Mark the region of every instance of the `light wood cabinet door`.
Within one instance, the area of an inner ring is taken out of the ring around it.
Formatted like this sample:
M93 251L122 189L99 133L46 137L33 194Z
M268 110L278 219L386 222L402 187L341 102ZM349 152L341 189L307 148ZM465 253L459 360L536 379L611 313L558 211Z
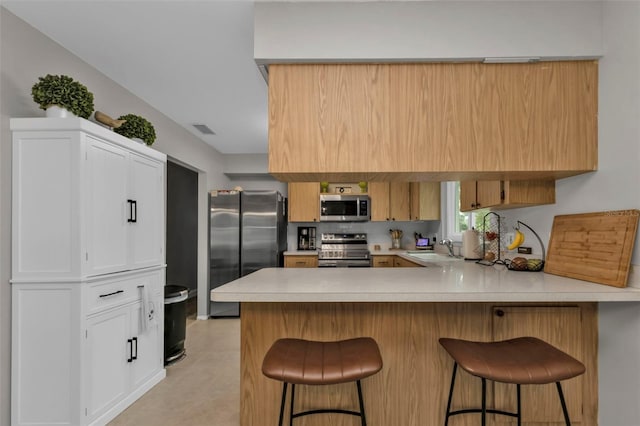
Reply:
M551 180L533 180L529 181L466 181L460 182L460 211L470 211L485 208L491 209L496 208L505 209L547 204L551 204L555 203L555 181Z
M483 179L519 180L524 179L560 178L597 170L597 154L598 62L590 61L550 61L522 64L444 63L400 64L271 64L269 71L269 172L280 180L335 181L357 181L372 173L389 181L432 180L435 174L442 181L477 179L470 174L484 174Z
M318 257L311 255L286 255L284 258L284 268L313 268L318 267Z
M372 266L375 267L394 267L394 260L396 256L390 255L373 255L372 258Z
M497 306L493 308L492 323L493 340L503 340L524 336L530 336L539 338L567 353L577 359L586 363L583 347L585 335L583 335L581 309L577 306ZM555 383L543 385L529 385L521 387L522 422L555 422L565 424ZM583 382L583 375L561 382L571 421L579 424L582 420ZM515 386L510 384L493 383L496 407L505 407L510 411L516 411ZM496 421L509 424L509 420L501 416L496 416Z
M320 190L318 182L296 182L288 184L288 203L289 209L288 222L319 222L319 196Z
M389 182L369 182L368 187L368 192L371 204L371 221L385 221L389 220Z
M410 194L411 198L410 202L411 212L410 220L440 220L441 216L440 214L441 210L440 197L441 193L440 188L440 182L412 182L410 185Z
M407 182L391 182L389 185L389 209L390 219L393 221L410 221L410 184Z
M408 182L369 182L368 187L368 191L371 202L371 221L410 221L410 187Z

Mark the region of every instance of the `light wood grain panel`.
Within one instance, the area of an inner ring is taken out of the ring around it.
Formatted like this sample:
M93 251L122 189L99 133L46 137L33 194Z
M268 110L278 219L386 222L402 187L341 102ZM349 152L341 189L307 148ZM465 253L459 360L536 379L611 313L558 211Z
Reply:
M396 221L410 221L410 184L407 182L391 182L389 185L389 212L391 220Z
M411 199L410 203L411 209L411 220L440 220L440 196L440 182L412 182L410 185L410 191Z
M422 180L443 173L449 177L475 173L472 179L480 179L476 173L505 173L507 178L535 178L575 174L597 169L597 63L592 61L567 61L530 64L315 64L271 65L270 70L269 99L269 171L279 178L299 179L301 173L318 180L344 178L354 181L375 180L378 173L388 176L404 176L404 180ZM421 179L405 179L412 173Z
M530 205L534 205L551 204L555 203L555 181L551 180L533 180L529 181L509 181L504 183L505 197L505 203L521 206Z
M402 257L394 256L393 263L394 261L393 266L396 267L422 267L424 266L419 264L403 258Z
M368 192L371 203L371 221L386 221L390 219L390 211L389 182L368 182Z
M503 200L501 195L502 187L502 181L477 181L476 208L489 208L489 207L501 205Z
M475 303L242 303L241 324L241 426L260 426L277 423L282 383L264 377L261 372L262 358L276 338L289 337L323 340L331 340L370 335L379 343L384 365L381 372L362 381L368 421L372 425L397 425L410 426L443 424L448 390L453 362L437 341L442 336L489 341L492 337L492 304ZM583 380L583 399L585 406L582 416L582 425L597 426L597 321L595 304L579 304L582 314L582 341L583 361L588 368ZM301 387L296 392L300 398L296 410L336 404L342 407L356 407L357 401L354 386L346 384L332 387ZM478 379L467 375L461 375L457 381L453 406L478 405L480 400ZM296 426L349 426L358 424L356 419L348 416L322 415L296 419ZM475 414L450 419L450 426L466 426L477 425L478 419ZM540 422L535 426L556 426L551 423ZM535 425L524 422L525 426Z
M284 255L284 267L289 268L313 268L318 267L318 257L310 255Z
M372 266L375 267L394 267L394 260L395 256L389 255L373 255L372 258Z
M320 189L319 182L296 182L288 184L288 221L293 222L314 222L319 221L319 193Z

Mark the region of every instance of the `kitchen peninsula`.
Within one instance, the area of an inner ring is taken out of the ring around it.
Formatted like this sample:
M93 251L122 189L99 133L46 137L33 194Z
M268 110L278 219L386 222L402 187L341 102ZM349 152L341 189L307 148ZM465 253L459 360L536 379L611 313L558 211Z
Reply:
M261 270L211 291L212 301L242 301L241 333L241 425L248 426L276 422L279 408L280 384L263 376L261 370L262 359L270 345L279 337L300 337L319 340L330 340L358 336L371 336L379 342L384 362L382 373L363 381L363 389L367 413L372 425L442 425L452 363L438 343L438 337L457 337L475 340L499 340L526 334L543 338L580 359L588 368L584 376L563 382L573 424L598 425L598 302L640 302L640 288L616 288L542 273L509 271L502 267L488 267L469 262L453 262L431 263L425 268L335 268L321 269L271 268ZM523 387L523 424L550 425L562 418L554 388L534 389ZM334 404L348 407L356 405L355 393L348 385L337 385L334 389L300 388L299 408ZM480 401L480 384L466 374L460 378L454 398L454 408L459 401ZM496 383L489 391L489 402L508 408L514 404L513 389ZM327 424L328 419L321 415L296 420L302 426ZM335 416L329 420L331 425L350 425L351 418Z

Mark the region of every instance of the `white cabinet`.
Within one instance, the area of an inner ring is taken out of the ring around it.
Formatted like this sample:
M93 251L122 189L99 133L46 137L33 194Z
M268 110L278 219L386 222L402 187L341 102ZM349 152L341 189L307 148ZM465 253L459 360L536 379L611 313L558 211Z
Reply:
M147 329L141 329L142 313L142 302L139 296L131 303L119 304L87 317L85 332L86 369L84 389L87 391L86 410L87 423L95 422L102 423L102 416L109 418L118 404L134 393L146 389L147 382L155 383L154 378L162 369L163 361L163 342L160 332L159 321L163 321L162 310L163 304L156 275L143 274L132 278L118 280L114 283L125 293L141 295L138 285L150 286L152 294L150 302L152 320L147 319ZM105 291L110 287L98 283ZM115 292L110 290L102 295L109 295Z
M86 271L90 275L107 273L150 266L161 263L164 249L163 232L164 216L157 213L163 209L164 163L132 153L120 148L89 137L88 141L86 167L88 176L86 191L88 225L87 230Z
M107 423L165 376L163 365L163 291L165 276L165 155L144 145L136 143L92 122L79 118L35 118L31 119L12 119L10 125L13 133L12 208L12 424L98 425Z
M12 119L14 166L12 188L15 197L13 205L12 279L74 279L164 264L164 199L166 155L81 118L54 119L50 118L31 119Z

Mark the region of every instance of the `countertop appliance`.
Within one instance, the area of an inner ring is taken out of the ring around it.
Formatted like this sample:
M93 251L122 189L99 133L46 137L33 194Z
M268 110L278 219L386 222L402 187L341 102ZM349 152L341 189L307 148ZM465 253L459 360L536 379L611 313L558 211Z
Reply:
M210 196L210 272L209 291L224 284L262 268L283 266L283 254L287 247L287 235L286 200L278 191L237 191L211 191ZM210 302L209 315L214 318L239 316L239 302Z
M321 246L318 257L318 267L371 267L371 259L367 241L367 234L363 233L322 233L321 238Z
M328 194L320 194L320 221L346 222L363 221L369 221L371 217L370 200L368 196L364 195Z
M316 227L298 227L298 239L297 237L298 244L297 248L302 251L305 250L316 250Z

